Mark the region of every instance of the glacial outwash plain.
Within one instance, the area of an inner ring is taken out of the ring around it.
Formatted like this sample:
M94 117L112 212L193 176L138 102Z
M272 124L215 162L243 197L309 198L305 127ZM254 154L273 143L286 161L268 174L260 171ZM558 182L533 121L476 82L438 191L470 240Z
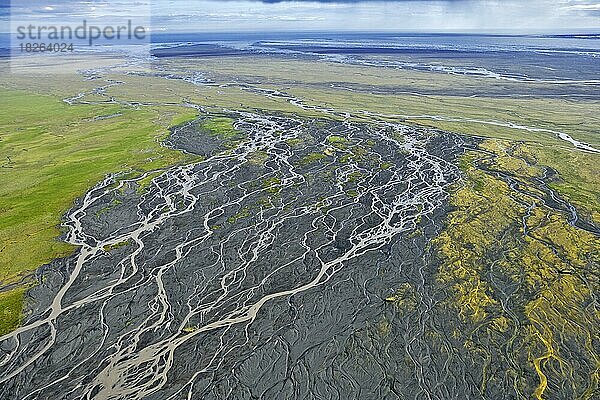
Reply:
M116 53L49 57L14 74L0 74L0 399L598 399L600 392L600 52L505 51L468 54L456 51L360 51L347 43L272 41L239 48L209 44L158 46L150 59ZM61 74L46 73L49 64L61 69Z

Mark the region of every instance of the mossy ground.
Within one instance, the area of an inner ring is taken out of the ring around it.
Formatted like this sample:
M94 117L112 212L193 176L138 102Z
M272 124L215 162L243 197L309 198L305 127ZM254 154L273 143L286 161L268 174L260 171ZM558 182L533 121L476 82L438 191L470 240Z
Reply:
M569 225L565 215L547 207L538 196L542 193L531 178L540 176L543 170L539 164L533 164L528 146L490 139L480 146L495 155L491 158L478 152L470 152L463 157L461 165L465 174L465 183L453 193L451 201L456 210L450 214L445 231L434 241L440 257L438 280L442 286L449 288L448 306L456 311L458 318L473 329L464 337L466 345L475 352L488 354L490 342L500 344L509 340L513 344L502 357L514 359L521 370L508 367L499 373L514 377L515 388L527 398L545 399L572 393L572 398L591 399L599 388L600 353L598 349L600 314L590 307L600 289L597 266L600 262L600 240L593 234ZM527 190L519 191L513 189L493 171L508 173ZM502 377L487 375L483 387ZM519 305L514 308L507 306L507 301ZM512 293L509 301L506 297L507 292Z
M325 158L327 156L326 155L322 153L318 153L314 152L315 153L310 153L305 156L299 161L300 165L306 165L314 163L319 161Z

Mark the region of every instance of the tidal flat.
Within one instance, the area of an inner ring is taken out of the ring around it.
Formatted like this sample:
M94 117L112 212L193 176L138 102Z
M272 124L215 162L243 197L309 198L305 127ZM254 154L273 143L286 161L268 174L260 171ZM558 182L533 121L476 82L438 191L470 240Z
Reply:
M583 81L560 82L532 75L532 79L505 79L434 69L397 68L379 54L371 64L269 54L169 55L147 64L112 58L101 67L65 73L60 79L40 72L1 79L0 149L3 160L0 213L0 302L2 321L0 328L0 398L182 399L267 398L327 399L481 398L592 399L599 389L599 314L597 310L600 220L598 104L592 76Z

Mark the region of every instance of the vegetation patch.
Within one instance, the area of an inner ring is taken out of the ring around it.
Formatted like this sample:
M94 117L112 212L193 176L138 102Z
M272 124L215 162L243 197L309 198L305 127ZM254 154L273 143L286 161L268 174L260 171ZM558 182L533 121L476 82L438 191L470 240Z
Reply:
M347 138L339 136L334 135L330 135L326 139L328 143L334 147L339 149L342 150L346 149L349 142Z
M23 317L22 312L24 296L27 287L19 287L19 288L5 292L0 293L0 336L9 333L18 327L21 323Z
M239 212L234 215L229 217L227 220L230 224L236 223L239 219L246 218L250 217L250 209L247 207L243 207Z
M121 242L109 245L105 245L103 248L105 252L109 252L113 250L119 249L126 246L130 244L130 242L128 241L124 241L122 242Z
M235 120L233 118L225 117L211 117L201 121L199 127L200 130L223 141L226 147L230 149L235 148L239 143L245 139L245 135L234 127Z
M305 142L300 138L290 138L292 139L288 139L285 141L287 145L293 148L298 147Z
M306 155L300 159L300 165L308 165L319 161L326 157L325 154L321 153L314 152Z
M255 151L249 154L248 157L248 162L255 165L264 166L267 161L268 161L269 157L268 153L267 152L258 150L260 151Z
M417 299L417 294L414 288L408 283L403 283L399 288L394 294L386 298L385 301L392 304L396 307L398 311L403 312L411 312L416 309Z
M137 193L140 194L144 193L150 186L152 184L152 180L161 175L164 171L160 170L162 171L157 171L149 174L145 177L137 181Z
M486 141L480 146L490 153L469 152L460 163L466 178L464 184L452 194L451 201L456 210L449 215L446 228L435 241L441 261L437 277L438 283L449 291L448 306L455 310L462 324L470 326L468 335L462 336L467 349L490 358L490 343L512 343L506 354L494 354L497 374L514 377L514 386L526 398L559 398L569 392L573 398L590 399L599 388L600 353L597 348L600 313L589 308L600 288L597 266L600 262L600 239L592 234L569 225L565 215L551 209L540 199L541 188L535 186L542 168L524 159L531 150L522 145L500 141ZM522 191L508 184L495 172L500 170L517 180ZM484 374L483 388L492 384L495 377ZM504 297L509 289L511 294L509 304Z
M281 179L277 177L271 177L271 178L264 179L262 184L268 193L273 194L278 194L281 190Z

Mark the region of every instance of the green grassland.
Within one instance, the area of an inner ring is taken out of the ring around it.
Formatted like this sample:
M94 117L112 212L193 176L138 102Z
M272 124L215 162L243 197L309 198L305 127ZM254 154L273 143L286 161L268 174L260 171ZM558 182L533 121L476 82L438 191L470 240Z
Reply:
M516 99L479 97L471 98L448 96L385 95L365 93L355 93L331 89L314 89L291 85L285 92L306 100L307 104L314 104L359 114L365 111L370 113L396 116L400 118L404 117L407 121L421 123L442 128L458 127L468 130L464 133L493 137L502 136L512 139L546 142L567 145L551 134L543 132L528 132L524 130L489 125L479 122L460 121L456 122L436 121L433 116L456 119L511 123L529 127L546 129L564 132L579 140L596 145L600 144L600 138L597 134L597 128L600 123L600 102L592 101L575 102L561 99Z
M107 174L126 171L134 174L165 167L185 160L188 156L161 146L160 140L168 132L166 128L194 117L194 110L174 107L158 107L138 109L113 105L87 105L69 106L57 97L0 88L0 202L0 282L2 286L18 281L41 265L73 251L70 246L58 240L60 219L74 201ZM20 307L23 290L19 287L1 295L0 304L3 315L11 314L11 318L3 318L0 334L15 326L19 319L14 310ZM118 115L111 118L97 120L93 117Z

